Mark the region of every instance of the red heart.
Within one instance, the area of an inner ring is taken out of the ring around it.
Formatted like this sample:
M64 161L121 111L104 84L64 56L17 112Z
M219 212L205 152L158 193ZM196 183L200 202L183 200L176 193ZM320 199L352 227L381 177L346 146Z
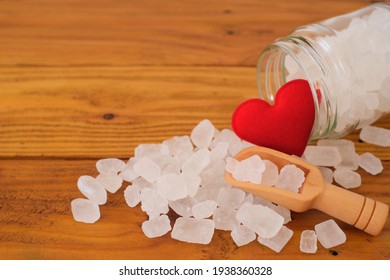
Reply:
M315 110L313 98L309 83L305 80L297 79L299 80L293 80L285 84L280 88L275 96L275 101L273 106L261 99L250 99L240 104L236 109L232 118L232 130L242 139L259 146L263 146L298 156L302 155L309 140L315 117Z

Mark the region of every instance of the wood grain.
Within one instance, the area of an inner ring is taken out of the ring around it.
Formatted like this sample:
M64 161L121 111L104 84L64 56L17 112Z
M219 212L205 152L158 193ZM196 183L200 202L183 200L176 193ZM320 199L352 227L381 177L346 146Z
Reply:
M96 175L95 164L97 159L108 157L129 158L139 143L157 143L176 135L188 135L200 119L209 118L218 129L229 128L232 111L239 103L248 98L257 96L255 64L262 48L299 25L314 22L366 6L370 1L303 1L260 1L252 0L232 1L180 0L111 1L107 0L87 1L38 1L22 0L18 1L0 1L0 259L390 259L390 225L388 220L381 235L372 237L343 223L338 223L347 234L348 242L331 250L320 247L316 255L299 253L299 233L330 217L315 210L293 215L293 221L287 225L296 232L280 255L255 242L239 248L233 243L229 232L216 231L210 245L188 244L171 239L169 235L149 240L142 234L141 225L146 218L139 206L132 209L126 205L123 195L124 186L118 193L109 195L108 203L101 207L102 218L92 225L74 222L70 210L70 200L81 196L75 183L80 175ZM384 166L383 174L372 176L360 169L364 186L352 190L390 205L390 149L359 142L359 136L356 132L346 137L355 143L358 153L369 151L381 158ZM390 129L390 115L378 121L376 125ZM177 217L170 211L169 216L173 220Z
M284 36L294 28L301 25L310 23L355 10L368 5L370 1L351 1L347 0L318 1L314 3L297 0L286 1L226 0L209 1L205 0L163 1L154 0L132 1L121 0L111 1L105 0L87 1L70 0L66 1L56 0L36 1L24 0L20 1L0 1L0 65L124 65L255 65L261 50L276 38Z

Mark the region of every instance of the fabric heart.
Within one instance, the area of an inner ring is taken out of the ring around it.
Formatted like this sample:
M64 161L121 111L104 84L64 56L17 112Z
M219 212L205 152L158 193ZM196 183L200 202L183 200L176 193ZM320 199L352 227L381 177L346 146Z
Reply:
M236 109L232 118L232 129L240 138L258 146L263 146L277 150L289 154L298 156L302 155L309 140L315 117L315 108L312 93L309 84L306 80L299 79L293 80L285 84L280 88L275 96L274 106L261 99L250 99L240 104Z

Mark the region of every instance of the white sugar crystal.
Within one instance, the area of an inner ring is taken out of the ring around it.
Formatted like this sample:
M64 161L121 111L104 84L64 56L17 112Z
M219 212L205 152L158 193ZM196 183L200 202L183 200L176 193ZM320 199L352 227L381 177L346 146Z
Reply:
M254 204L254 198L253 194L250 193L246 195L240 206L245 203L248 202L252 204Z
M101 182L106 190L111 193L114 193L120 189L122 185L123 181L121 177L115 173L100 173L96 178L97 180Z
M278 253L282 250L291 238L293 235L293 231L289 229L285 226L283 226L276 235L271 238L263 238L260 234L258 238L259 243L269 248Z
M148 220L142 223L142 230L144 233L148 238L152 238L159 237L164 235L171 230L170 220L169 219L167 215L162 215L158 217L150 220Z
M226 162L225 170L230 173L233 173L237 166L240 162L234 158L230 157L225 158Z
M254 203L252 204L261 204L259 205L270 207L274 205L272 202L260 196L255 196L254 199Z
M169 149L166 145L160 144L139 144L135 149L134 154L136 158L151 157L152 157L157 154L162 155L169 155Z
M197 147L200 148L208 148L214 135L215 129L215 128L211 122L207 119L205 119L200 122L192 131L190 136L193 144Z
M132 169L134 168L129 167L125 167L119 174L119 175L122 179L123 180L129 182L131 182L140 176Z
M186 154L191 153L193 149L193 145L192 144L189 136L174 136L174 137L168 140L163 141L163 145L167 146L169 151L169 155L174 156L180 154Z
M124 194L125 200L128 206L131 207L135 207L141 200L141 195L139 187L136 185L130 185L125 189Z
M180 176L184 181L186 185L187 191L188 196L193 197L194 197L199 189L201 183L201 179L199 175L194 172L188 171L186 171L182 173L181 172Z
M242 205L238 211L236 217L238 221L239 221L247 227L255 232L264 238L270 238L276 235L283 225L284 221L283 217L274 211L267 207L260 205L254 205L247 202Z
M334 147L338 148L338 150L342 159L342 160L339 164L335 165L335 168L345 168L353 170L357 170L359 162L359 157L356 152L354 143L352 141L344 139L322 139L317 142L318 147L319 146L323 146Z
M284 218L284 220L283 224L286 224L292 220L291 217L291 211L287 208L284 207L280 205L276 205L271 203L268 207L280 215Z
M199 219L207 218L213 215L214 211L217 209L217 205L216 201L212 200L206 200L193 205L192 210L193 217Z
M264 172L262 174L261 185L269 186L273 186L277 183L279 176L279 171L277 165L272 162L268 160L264 160L265 168Z
M203 148L201 149L200 149L194 153L183 163L182 168L181 168L183 172L187 171L192 172L196 172L194 173L199 174L210 162L210 152L207 148Z
M174 201L170 201L169 204L169 206L174 212L183 217L187 218L192 216L192 206L198 202L193 199L194 198L187 197L185 198Z
M232 231L235 226L239 225L239 221L236 218L237 210L233 209L229 209L217 208L214 212L212 219L215 223L215 228L221 230L228 230Z
M101 159L96 162L96 167L99 173L117 173L123 170L126 166L125 162L122 161L122 160L115 158L108 158L104 159Z
M251 242L256 239L256 235L255 232L254 232L243 225L239 225L235 227L234 227L232 231L231 232L231 236L233 240L237 246L243 246Z
M159 165L158 165L148 157L142 157L135 163L133 168L136 173L149 182L154 183L159 176L160 176L161 172Z
M171 201L173 201L184 198L187 196L187 187L185 182L182 177L174 173L169 173L171 174L166 174L162 175L157 179L156 184L157 189L160 195L165 198Z
M238 209L240 206L245 197L245 192L239 189L233 188L221 188L218 193L216 201L219 207L224 208L231 208Z
M301 233L300 242L300 251L306 253L316 253L317 249L317 237L315 231L311 230L305 230Z
M265 169L265 164L263 160L257 155L254 155L239 162L232 174L233 178L240 181L250 182L256 184L261 184L262 174Z
M334 172L334 180L341 186L348 189L353 188L359 187L361 184L361 178L360 174L354 171L346 169L336 169Z
M176 221L172 230L171 235L172 238L178 240L191 243L205 244L209 244L213 236L214 232L215 225L213 221L209 219L203 219L187 218L179 217Z
M133 181L132 180L132 185L134 186L136 185L139 189L140 191L145 188L153 188L154 186L154 184L147 181L144 178L140 177L138 178Z
M225 142L218 142L215 146L215 147L211 149L211 155L210 153L211 159L211 161L214 161L219 159L223 159L227 156L229 148L229 143Z
M224 160L221 159L214 162L209 165L200 173L201 181L201 185L204 187L211 188L215 189L223 186L227 186L227 184L224 178L225 171L224 170Z
M364 127L363 127L360 133L360 139L365 142L376 145L386 147L390 147L390 129L388 129L372 126L366 126Z
M373 175L376 175L382 172L383 170L383 166L381 162L381 160L371 153L367 152L360 155L359 164L359 166L369 173Z
M165 214L169 212L168 204L168 200L161 196L155 189L149 188L145 188L141 190L141 209L148 214L151 219L157 217L161 214Z
M78 199L74 199L71 203L71 209L73 216L76 222L77 221L87 223L95 223L100 217L100 212L99 207L97 203L89 200L81 198L76 198Z
M333 219L330 219L319 224L315 225L315 232L319 241L323 247L327 249L333 247L337 246L346 242L346 236L345 234Z
M323 177L323 181L326 183L327 183L331 184L333 181L333 173L332 169L331 169L327 167L319 167L319 169Z
M305 175L303 171L299 168L293 164L286 164L280 171L279 177L277 182L275 185L275 187L287 190L293 192L298 192L300 187L301 187L305 179Z
M225 142L229 143L229 153L231 156L235 156L238 151L240 150L241 146L241 141L233 131L229 129L223 129L215 138L212 143L211 146L216 145L216 143L221 142Z
M338 148L330 146L307 146L304 152L303 157L309 162L314 165L325 166L335 166L341 163L342 159Z
M82 194L86 196L89 200L93 201L100 205L106 203L107 199L107 193L102 183L96 179L90 176L84 175L79 178L77 184L79 189Z

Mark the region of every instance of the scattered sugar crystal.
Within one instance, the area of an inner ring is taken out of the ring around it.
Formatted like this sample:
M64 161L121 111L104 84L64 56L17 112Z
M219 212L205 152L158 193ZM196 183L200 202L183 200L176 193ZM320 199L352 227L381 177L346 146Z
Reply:
M140 191L145 188L153 188L154 186L154 184L147 181L144 178L140 177L138 178L133 181L132 182L133 187L135 184L139 189Z
M238 211L236 217L238 221L239 221L247 227L255 232L264 238L270 238L276 235L282 227L284 222L284 218L280 215L271 209L267 207L260 205L254 205L247 202L242 205Z
M225 142L218 142L215 146L215 147L211 149L211 155L210 153L211 159L211 161L220 160L218 159L223 159L227 156L229 148L229 143Z
M169 232L171 229L170 221L167 215L162 215L158 217L150 220L148 220L142 223L142 230L145 235L149 238L153 238L162 236Z
M322 139L317 142L317 145L320 146L336 147L338 150L340 154L342 160L339 164L335 165L335 168L345 168L353 170L357 170L359 162L359 157L356 152L354 143L352 141L344 139Z
M140 176L130 167L126 167L126 168L122 170L119 174L119 175L122 179L123 180L129 182L131 182Z
M117 173L123 170L126 166L125 162L122 161L122 160L115 158L108 158L104 159L101 159L96 162L96 167L99 173Z
M317 238L316 234L314 230L305 230L301 233L300 242L300 251L306 253L316 253L317 249Z
M149 182L154 183L159 176L160 176L161 172L161 170L159 166L153 161L149 158L147 157L143 157L138 159L133 168L136 173Z
M187 187L186 183L181 176L178 175L174 173L169 173L171 174L164 174L157 178L156 185L158 191L161 196L171 201L173 201L184 198L186 197L188 193L187 191Z
M224 208L231 208L238 209L240 206L245 197L245 192L239 189L233 188L221 188L217 196L217 200L216 201L219 207Z
M279 171L277 165L272 162L268 160L264 160L265 168L264 172L262 174L261 185L270 186L274 186L277 182L279 178Z
M230 173L233 173L237 166L240 162L234 158L230 157L225 158L226 162L225 170Z
M376 175L382 172L383 170L383 166L381 162L381 160L371 153L367 152L360 155L359 166L369 173L373 175Z
M323 180L326 184L327 183L331 184L333 181L333 173L332 169L331 169L327 167L321 167L320 165L319 169L323 177Z
M206 244L210 243L214 233L215 225L213 221L209 219L205 219L187 218L179 217L176 221L172 230L171 235L172 238L178 240L191 243Z
M278 253L282 250L293 235L293 231L289 229L285 226L283 226L279 231L277 234L270 238L263 238L260 234L258 238L259 243L269 248Z
M90 176L85 175L80 177L79 178L77 184L79 189L82 194L86 196L89 200L93 201L100 205L105 204L107 200L107 193L104 186L101 182L94 178Z
M169 155L169 149L166 145L160 144L139 144L135 149L134 154L136 158L150 157L156 154L167 155Z
M114 193L120 189L122 185L123 181L121 177L115 173L100 173L96 178L97 180L101 182L106 190L111 193Z
M169 204L169 206L174 212L183 217L187 218L192 216L192 206L196 203L198 203L195 200L189 197L188 197L174 201L170 201Z
M186 185L187 191L188 196L193 197L194 197L199 189L201 183L201 179L199 175L193 172L189 171L186 171L180 174L181 179L182 178Z
M261 184L262 174L265 169L265 164L263 160L257 155L254 155L239 162L236 166L235 170L234 170L232 175L236 180L254 183L255 184Z
M330 146L307 146L304 152L303 157L309 162L314 165L325 166L335 166L341 163L342 159L338 148Z
M147 213L150 218L151 219L157 217L161 214L165 214L169 212L168 204L168 200L161 196L157 191L157 190L150 188L145 188L141 190L141 209L145 212Z
M217 205L216 201L212 200L206 200L193 205L192 210L193 217L199 219L207 218L213 215L214 211L217 209Z
M284 218L284 220L283 224L286 224L292 220L291 217L291 211L287 208L284 207L280 205L276 205L271 203L268 207L280 215Z
M361 178L360 174L354 171L346 169L336 169L334 172L334 180L341 186L348 189L353 188L359 187L361 184Z
M345 234L333 219L329 219L329 220L323 222L319 224L315 225L315 232L319 241L323 247L327 249L333 247L337 246L346 242L346 236Z
M197 174L201 174L200 173L210 162L210 151L206 148L201 148L190 156L183 164L181 168L183 172L187 171L194 172Z
M260 196L254 196L254 203L252 204L260 204L260 205L269 207L275 205L272 202Z
M228 185L224 179L225 170L224 172L224 160L220 160L216 161L207 166L200 174L201 180L201 184L203 187L212 188L226 186Z
M240 206L245 203L248 202L252 204L254 204L254 198L253 194L249 193L250 194L246 194L246 195Z
M215 129L214 125L208 120L206 119L204 120L203 120L192 130L190 138L191 138L192 142L196 147L201 148L208 148L214 135Z
M169 155L174 156L180 154L187 154L192 153L193 147L192 143L189 136L174 136L174 137L168 140L163 141L163 145L167 146L169 151Z
M372 126L366 126L364 127L363 127L360 133L360 139L363 141L367 143L374 144L380 146L386 147L390 147L390 129L388 129Z
M141 195L139 187L136 185L130 185L125 189L124 194L125 200L128 206L131 207L135 207L141 200Z
M216 143L221 142L225 142L229 143L229 152L230 156L235 156L238 151L240 150L241 146L241 141L234 132L230 129L224 129L216 136L211 145L212 148Z
M305 175L303 171L299 168L293 164L288 164L284 166L281 168L279 176L277 183L276 182L275 187L287 190L293 192L298 192L300 187L301 187L305 179Z
M235 226L231 232L231 236L236 245L240 247L241 246L243 246L251 242L256 239L256 233L251 230L243 225L237 225L239 226Z
M87 223L95 223L100 217L100 212L99 207L97 203L87 199L81 198L76 198L78 199L74 199L71 203L71 210L75 221Z
M233 209L229 209L217 208L214 212L212 219L215 223L215 228L221 230L227 230L232 231L235 226L239 225L239 221L236 218L237 210Z

